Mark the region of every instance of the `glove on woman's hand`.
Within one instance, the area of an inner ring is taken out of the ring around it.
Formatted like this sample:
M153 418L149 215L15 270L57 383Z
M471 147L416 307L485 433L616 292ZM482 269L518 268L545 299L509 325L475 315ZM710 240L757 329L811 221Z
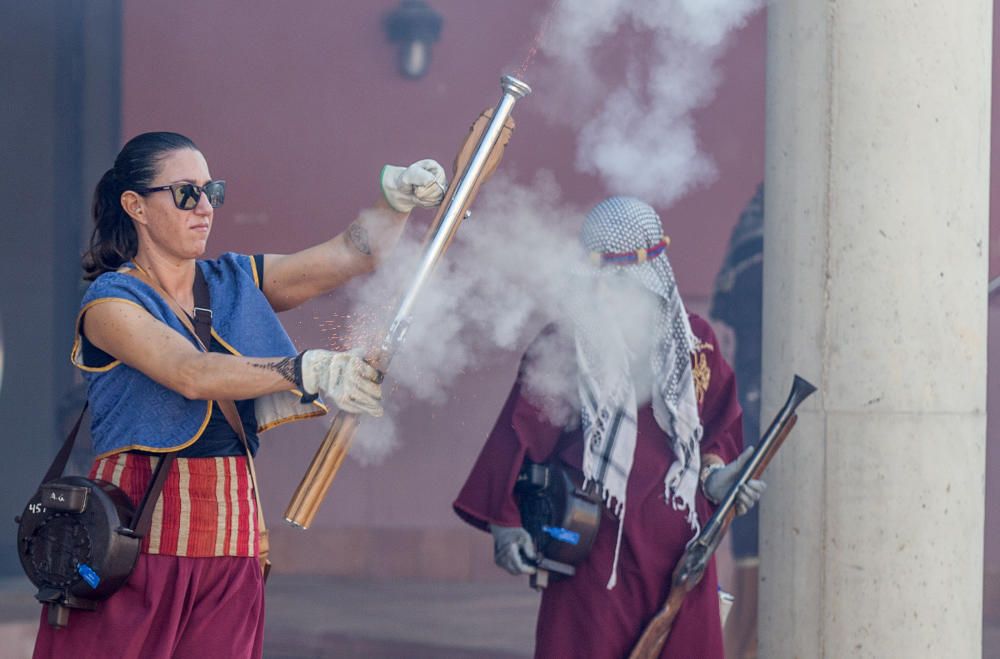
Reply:
M445 171L441 165L432 159L423 159L407 167L387 165L383 167L380 178L381 186L387 202L397 211L407 213L411 211L415 206L430 207L438 205L443 198L447 188Z
M381 374L356 354L344 352L337 352L321 349L310 349L301 354L302 387L309 395L320 394L335 404L342 410L349 413L363 413L378 417L383 414L381 402Z

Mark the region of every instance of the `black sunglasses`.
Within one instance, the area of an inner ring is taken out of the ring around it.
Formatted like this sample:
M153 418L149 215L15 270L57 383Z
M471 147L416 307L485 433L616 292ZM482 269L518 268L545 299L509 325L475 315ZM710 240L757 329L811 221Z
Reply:
M214 209L223 205L225 197L225 180L217 180L208 182L203 187L192 183L177 183L169 185L142 189L137 191L143 195L158 191L171 191L176 208L183 210L193 210L200 201L202 193L206 194L209 202Z

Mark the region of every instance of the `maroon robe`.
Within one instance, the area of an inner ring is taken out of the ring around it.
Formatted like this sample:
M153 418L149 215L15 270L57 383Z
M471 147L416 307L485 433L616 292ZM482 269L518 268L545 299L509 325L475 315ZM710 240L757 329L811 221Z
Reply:
M617 585L609 591L606 587L611 574L619 523L606 508L591 554L578 566L574 577L556 581L543 591L536 631L536 658L610 659L627 656L646 624L661 607L668 593L671 573L693 534L682 511L674 510L665 500L663 480L674 458L666 436L655 421L650 404L638 412L638 432L634 462L629 478ZM583 450L581 430L569 433L548 421L517 382L454 505L455 511L467 522L486 531L489 525L522 526L513 492L515 478L525 458L541 463L555 457L582 471ZM701 455L713 454L730 463L742 450L741 415L733 372L720 354L718 343L707 321L690 314L691 328L702 344L693 361L704 433L701 445ZM700 584L687 595L661 655L674 659L724 659L716 568L713 558ZM713 509L699 488L696 507L702 525L709 519Z

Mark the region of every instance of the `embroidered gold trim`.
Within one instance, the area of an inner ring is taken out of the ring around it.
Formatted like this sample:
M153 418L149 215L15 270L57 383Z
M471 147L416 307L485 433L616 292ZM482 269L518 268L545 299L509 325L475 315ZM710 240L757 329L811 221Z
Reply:
M328 409L326 406L314 401L313 405L321 409L298 415L291 416L276 420L270 423L259 427L257 432L260 434L286 423L314 417L322 416L328 413Z
M257 288L262 291L262 287L259 276L256 260L253 256L249 256L250 266L252 272L252 276L256 287Z
M110 363L102 367L91 367L84 364L82 354L82 339L81 341L83 315L90 309L95 306L107 302L119 302L129 304L145 311L144 307L134 301L123 298L115 297L106 297L102 298L98 298L90 302L78 312L75 325L76 329L72 348L70 358L73 365L81 370L89 372L100 373L108 371L120 364L120 360L115 359Z
M715 346L709 343L699 341L696 346L696 351L692 356L692 374L695 386L698 406L703 404L705 395L710 384L711 378L711 370L707 362L707 356L703 353L713 351Z
M140 450L153 453L164 453L181 450L189 446L199 439L207 427L210 419L214 401L204 401L206 404L206 412L200 427L196 432L194 436L180 444L165 448L153 447L141 444L133 444L117 448L101 454L97 456L98 460L131 450Z

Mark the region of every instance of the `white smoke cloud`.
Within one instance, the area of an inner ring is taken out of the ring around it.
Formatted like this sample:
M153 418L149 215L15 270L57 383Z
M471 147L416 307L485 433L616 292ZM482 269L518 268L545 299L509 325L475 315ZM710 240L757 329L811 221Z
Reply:
M557 0L545 19L540 51L546 56L530 72L531 82L547 92L540 97L547 115L556 122L567 122L579 129L576 160L579 170L600 176L613 193L633 195L657 206L669 206L694 187L712 182L717 172L711 157L701 151L691 113L710 102L721 79L716 65L725 48L725 38L764 5L764 0L588 0L587 4L572 0ZM609 52L625 59L625 70L608 70Z
M521 186L500 174L495 175L480 194L472 217L465 220L448 252L420 293L404 343L392 362L386 385L403 389L413 398L432 404L444 403L450 385L459 374L475 366L477 355L496 348L512 351L524 345L526 331L537 330L542 323L565 314L567 273L579 269L583 252L576 233L584 210L566 206L552 174L541 171L531 186ZM369 310L376 300L383 309L383 320L358 326L349 344L356 347L368 347L386 326L401 292L409 288L423 247L419 241L408 233L374 275L348 288L358 317L373 317ZM367 418L360 428L353 454L363 462L377 462L398 443L392 423L369 424ZM395 413L394 402L403 398L398 391L387 394L387 416Z
M589 325L610 328L594 337L599 345L622 336L611 328L608 316L648 304L648 294L638 290L618 291L616 305L599 305L593 270L579 240L579 229L585 210L566 205L550 172L540 172L531 186L523 186L498 173L477 201L475 214L463 224L447 254L420 293L405 341L392 363L387 378L387 418L362 423L352 455L365 464L380 462L399 442L392 419L400 400L414 399L434 405L443 404L457 375L477 365L477 356L496 349L515 351L525 346L543 327L554 323L559 330L545 336L534 348L530 367L525 376L526 385L552 421L564 424L572 418L576 398L575 357L570 333L573 322L585 318ZM372 277L350 288L360 318L372 316L362 309L376 301L393 300L410 285L422 247L410 237L399 244L392 256ZM384 329L387 322L369 323L351 339L351 346L366 347L376 340L374 329Z
M619 304L613 308L597 303L594 283L577 235L585 210L566 204L552 174L542 171L529 186L520 186L499 173L488 182L441 264L420 294L405 342L392 364L387 380L387 417L362 423L352 455L364 464L380 462L399 442L395 421L402 388L417 400L441 405L457 375L476 366L479 354L494 349L516 351L546 324L556 322L560 329L536 342L524 383L538 397L550 419L559 424L573 419L576 398L575 357L567 330L582 319L592 327L608 326L606 335L593 337L599 344L621 339L607 315L649 304L647 295L638 291L617 293ZM717 173L711 159L700 150L691 112L711 101L720 80L716 65L729 34L765 3L761 0L590 0L586 3L558 0L545 20L540 48L545 57L530 72L529 81L545 93L532 96L531 103L544 106L548 117L578 127L577 166L583 171L600 175L614 194L631 194L657 206L668 206L694 187L711 181ZM350 287L356 310L353 317L369 319L356 327L352 345L368 346L389 319L372 323L374 306L387 317L400 293L409 287L422 249L418 239L411 236L404 238L374 276ZM625 70L609 70L604 55L610 48L624 57ZM649 347L635 344L651 337L641 333L633 338L632 353L645 353Z

